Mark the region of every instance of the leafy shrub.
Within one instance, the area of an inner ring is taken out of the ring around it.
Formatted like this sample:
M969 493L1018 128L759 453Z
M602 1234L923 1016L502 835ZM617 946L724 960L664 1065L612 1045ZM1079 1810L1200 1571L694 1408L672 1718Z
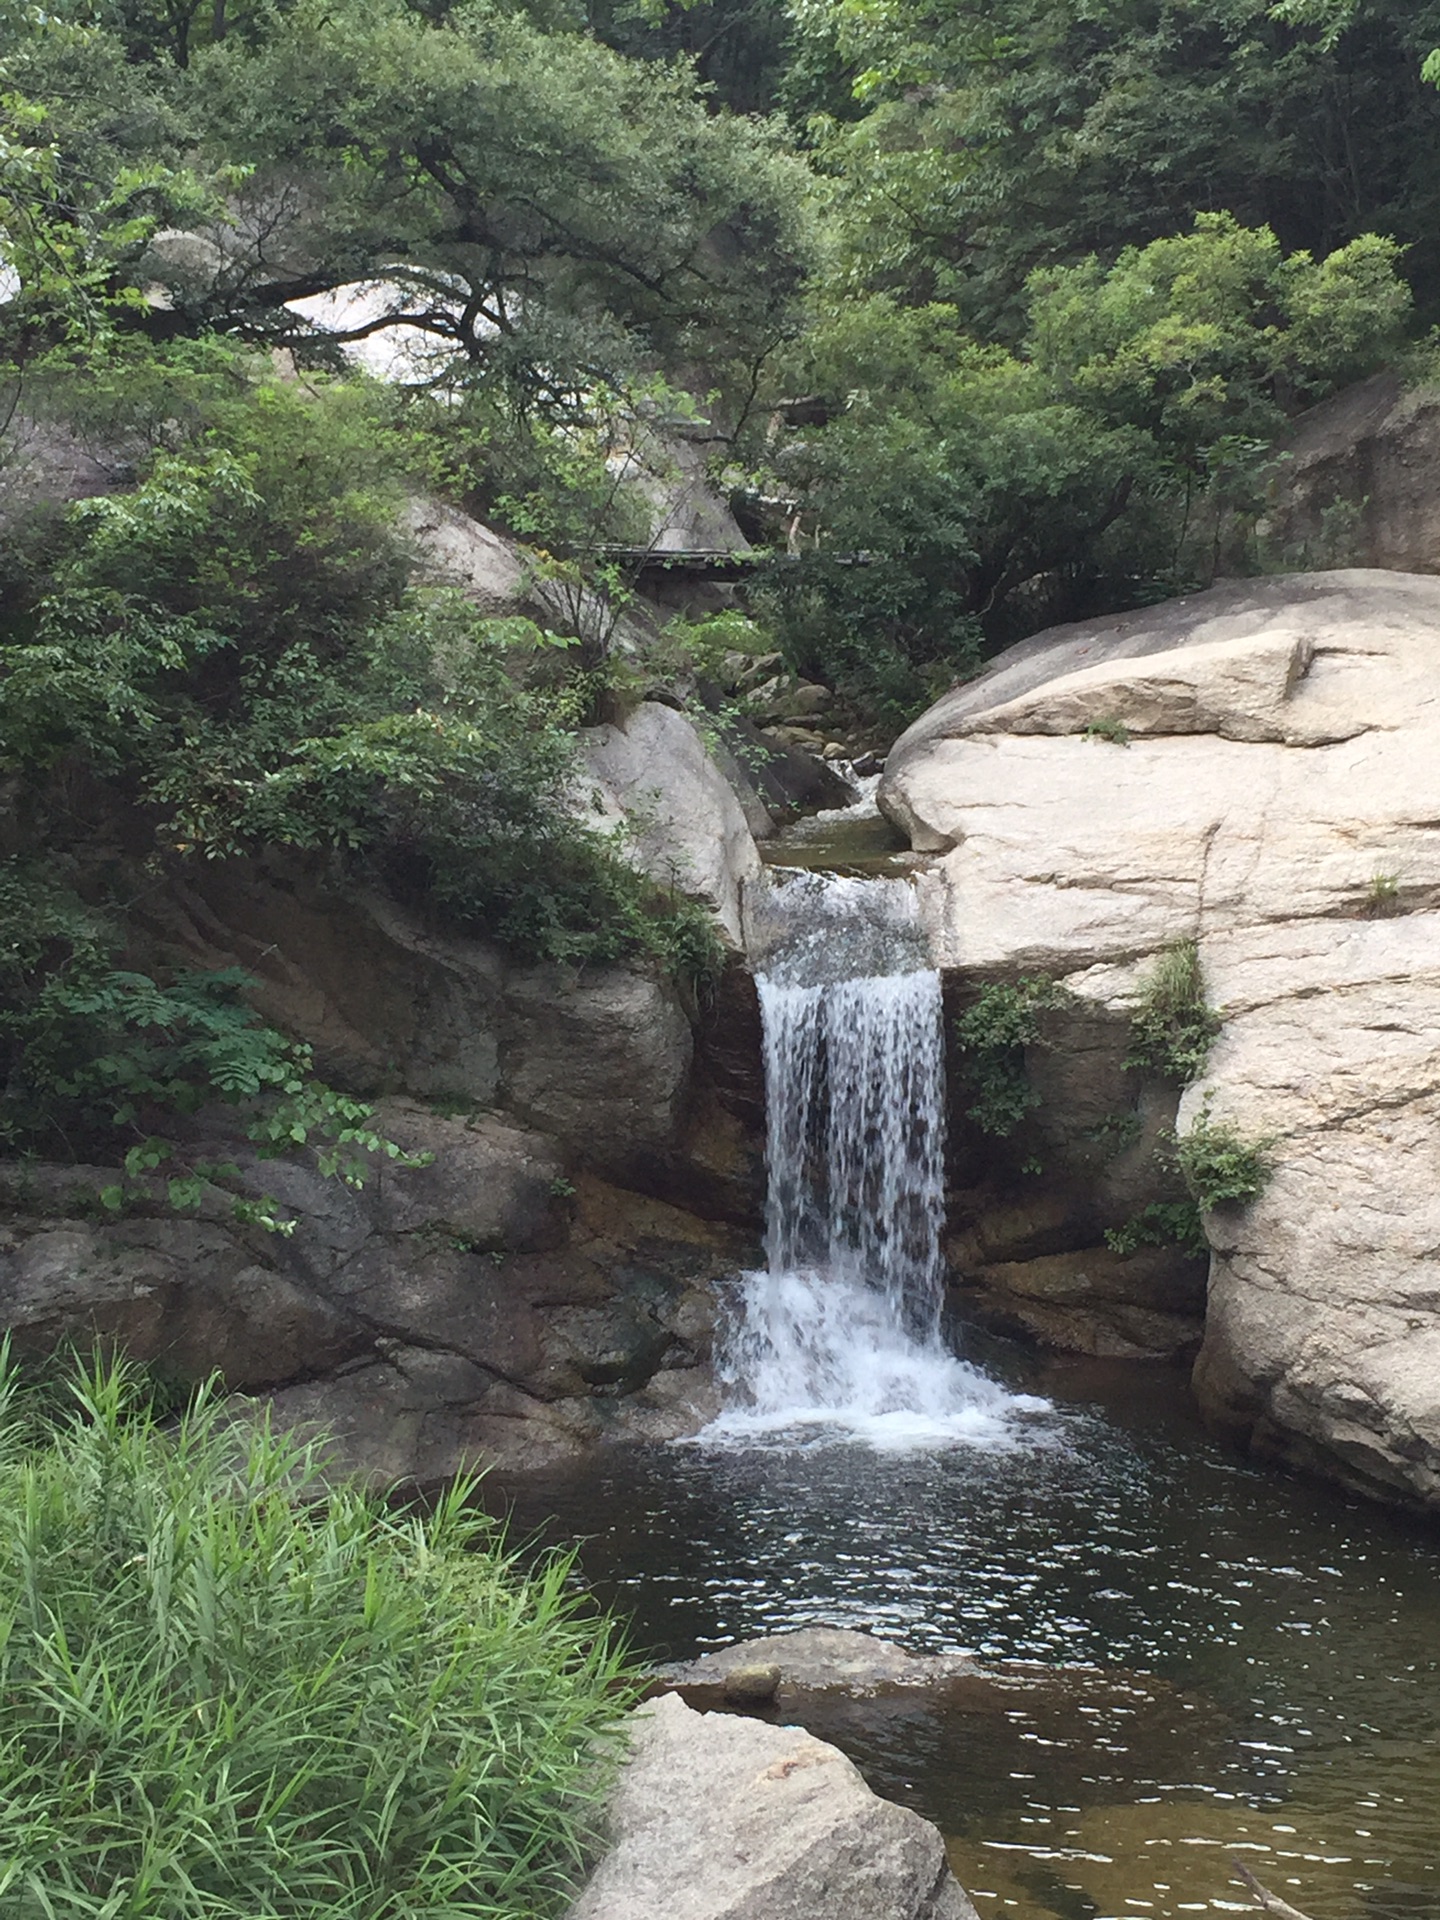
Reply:
M955 1021L955 1038L965 1060L965 1076L974 1101L966 1111L986 1133L1003 1137L1011 1135L1041 1099L1026 1075L1025 1048L1042 1042L1041 1013L1067 1003L1069 992L1047 976L1032 976L1011 984L994 984L983 988L975 1005Z
M1179 1085L1187 1085L1202 1074L1212 1044L1222 1025L1218 1014L1208 1004L1197 944L1192 940L1178 943L1159 954L1141 985L1140 1005L1131 1022L1130 1049L1124 1064L1127 1069L1151 1070Z
M1176 1137L1172 1158L1200 1209L1207 1211L1246 1204L1263 1192L1274 1170L1270 1152L1274 1137L1249 1138L1231 1123L1210 1119L1208 1101L1185 1133Z
M284 387L238 352L192 345L161 353L156 364L119 345L100 355L84 419L139 450L137 487L73 507L26 586L0 618L0 767L37 781L83 765L149 812L165 856L229 857L276 845L338 852L408 898L528 956L579 963L650 957L690 977L710 971L719 955L703 913L647 882L573 811L574 729L593 698L582 643L518 619L486 620L458 594L410 592L406 554L395 533L401 475L417 456L388 413L391 403L363 382ZM174 416L163 418L166 370L175 374ZM52 385L69 363L53 355L46 374Z
M1085 1137L1095 1143L1104 1159L1109 1160L1133 1145L1140 1137L1143 1130L1143 1123L1139 1114L1132 1111L1109 1113L1084 1130Z
M427 1519L393 1509L355 1488L325 1483L315 1448L239 1427L211 1390L202 1390L171 1429L155 1424L144 1385L123 1363L76 1366L64 1396L24 1392L8 1355L0 1357L0 1733L7 1787L0 1805L0 1907L10 1920L119 1916L155 1920L407 1920L419 1914L541 1920L562 1910L606 1775L607 1733L626 1701L616 1638L569 1594L563 1557L525 1573L457 1485Z
M129 346L109 350L96 370L110 403L96 422L142 440L137 486L76 504L49 584L51 592L109 593L125 604L191 622L254 653L271 654L302 637L322 659L343 651L404 594L409 556L397 532L402 476L415 457L382 389L357 381L312 381L303 389L281 383L244 355L186 345L143 360ZM78 404L99 411L101 402L89 392L93 370L58 362L49 373ZM165 373L173 371L181 395L179 416L164 411Z
M1129 1256L1141 1246L1177 1246L1184 1252L1198 1257L1208 1252L1199 1210L1193 1201L1149 1203L1119 1227L1104 1230L1104 1241L1114 1252Z
M168 983L112 965L117 937L102 917L53 880L13 861L0 863L0 1095L0 1140L20 1148L124 1150L125 1180L100 1190L101 1204L118 1210L142 1176L161 1173L172 1206L198 1207L207 1183L227 1185L240 1179L234 1165L195 1161L163 1130L212 1101L242 1107L244 1133L265 1159L315 1146L320 1170L358 1188L366 1176L365 1155L380 1153L409 1166L417 1163L369 1126L372 1108L330 1088L311 1073L311 1050L266 1026L240 996L250 983L240 969L177 973ZM236 1215L273 1229L288 1230L267 1199L237 1198Z

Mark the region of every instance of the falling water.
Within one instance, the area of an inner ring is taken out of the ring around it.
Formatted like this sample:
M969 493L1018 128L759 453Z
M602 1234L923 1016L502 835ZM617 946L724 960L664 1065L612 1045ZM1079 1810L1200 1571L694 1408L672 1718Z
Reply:
M995 1445L1013 1438L1012 1416L1045 1404L1012 1396L949 1351L942 1340L944 1175L944 1056L940 976L930 967L913 891L906 883L797 874L775 879L750 918L763 1027L768 1120L766 1270L743 1276L721 1330L716 1365L730 1405L703 1438L745 1443L794 1438L798 1430L899 1447L960 1440Z

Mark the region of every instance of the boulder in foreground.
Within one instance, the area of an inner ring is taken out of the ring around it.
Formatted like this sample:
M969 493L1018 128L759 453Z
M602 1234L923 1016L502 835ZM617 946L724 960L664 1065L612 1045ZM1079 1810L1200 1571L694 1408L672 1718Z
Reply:
M976 1920L975 1909L950 1874L940 1833L917 1814L874 1796L852 1764L837 1749L801 1731L730 1715L696 1713L671 1693L636 1710L633 1747L608 1811L611 1847L573 1909L570 1920Z

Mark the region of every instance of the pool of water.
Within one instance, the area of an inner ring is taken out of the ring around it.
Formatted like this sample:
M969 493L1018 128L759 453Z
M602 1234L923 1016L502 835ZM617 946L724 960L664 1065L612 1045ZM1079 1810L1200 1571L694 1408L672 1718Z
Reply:
M849 1443L721 1451L693 1446L615 1450L564 1473L488 1485L521 1534L579 1542L579 1578L630 1621L635 1644L658 1657L679 1657L768 1631L815 1624L868 1628L918 1648L964 1649L995 1662L1029 1663L999 1686L880 1706L843 1702L818 1710L809 1723L852 1755L875 1787L933 1818L947 1835L955 1870L981 1910L1027 1920L1226 1913L1248 1904L1229 1863L1242 1858L1268 1887L1318 1920L1440 1920L1440 1536L1329 1492L1238 1463L1199 1431L1178 1373L1055 1363L1018 1384L1050 1396L1056 1411L1008 1448L881 1452Z
M879 779L872 777L857 784L857 802L845 808L827 809L798 819L773 838L760 842L761 857L768 865L874 877L899 876L909 872L916 863L905 838L879 812L874 798Z

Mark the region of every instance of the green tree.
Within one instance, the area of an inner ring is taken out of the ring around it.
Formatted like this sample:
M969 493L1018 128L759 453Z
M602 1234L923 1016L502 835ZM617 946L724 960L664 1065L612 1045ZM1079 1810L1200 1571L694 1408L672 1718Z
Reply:
M232 256L224 301L238 322L257 333L295 337L303 330L286 303L361 279L383 280L395 296L349 331L355 338L399 316L469 368L519 383L533 404L563 408L595 379L702 359L710 379L737 378L786 331L804 259L804 178L771 131L703 108L688 69L629 61L581 33L543 30L528 20L468 5L432 24L393 0L301 1L263 48L215 47L193 65L194 91L218 155L251 169L219 238Z
M835 5L818 16L856 64L863 119L828 128L820 150L839 181L851 274L916 300L948 298L982 328L1019 332L1021 289L1034 269L1140 244L1186 228L1197 212L1229 211L1245 226L1273 228L1284 249L1326 256L1367 230L1387 234L1408 248L1408 271L1427 314L1440 298L1440 184L1431 161L1440 132L1440 103L1419 77L1423 55L1440 41L1440 7L1427 0L1164 0L1144 10L1113 0L1079 8L1047 0L883 0L880 5Z
M1372 370L1398 344L1410 306L1393 242L1364 235L1323 261L1284 253L1271 231L1244 229L1226 215L1201 215L1190 233L1124 251L1109 268L1096 257L1031 276L1019 349L978 343L952 306L905 307L890 296L855 297L841 282L788 363L798 390L811 396L809 423L769 438L770 488L801 506L815 547L776 576L771 597L794 666L889 698L899 710L926 697L930 667L953 675L989 648L1045 625L1156 597L1202 581L1210 556L1198 546L1193 510L1204 495L1210 517L1254 479L1287 418L1342 383Z

